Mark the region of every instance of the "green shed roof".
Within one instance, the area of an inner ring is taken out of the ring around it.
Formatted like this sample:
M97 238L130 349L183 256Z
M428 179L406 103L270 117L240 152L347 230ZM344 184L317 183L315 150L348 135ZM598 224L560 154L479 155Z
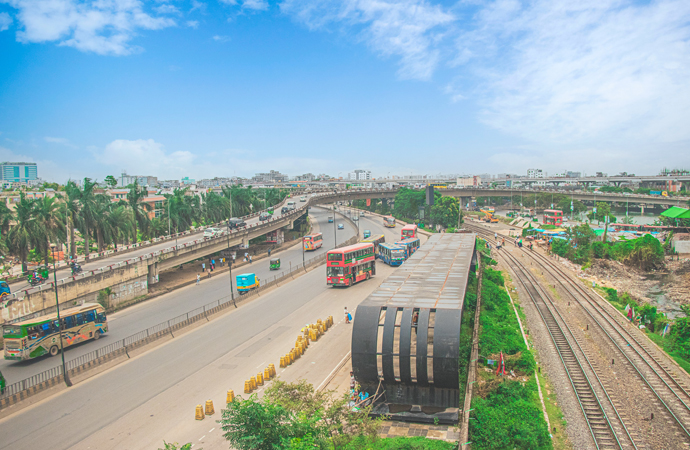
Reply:
M674 206L661 213L661 215L666 217L673 218L690 218L690 210Z

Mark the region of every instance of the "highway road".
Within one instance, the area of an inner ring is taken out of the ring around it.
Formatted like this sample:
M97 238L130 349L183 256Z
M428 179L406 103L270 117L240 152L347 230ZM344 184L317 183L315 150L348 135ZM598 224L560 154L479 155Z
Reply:
M86 342L66 350L66 360L71 360L156 325L220 299L226 298L229 294L229 275L225 271L209 279L203 278L199 286L194 285L181 288L172 292L123 310L109 316L109 332L97 341ZM346 223L346 228L335 233L332 224L327 223L328 211L315 207L310 210L314 225L314 231L322 231L324 239L324 246L316 251L305 252L306 261L335 247L334 232L337 236L337 242L341 243L355 235L356 230L342 218L338 222ZM235 276L241 273L254 272L263 281L290 270L290 262L294 267L302 263L302 247L297 245L281 252L274 253L275 257L281 257L281 271L269 271L269 259L261 260L233 271L233 286L236 287ZM54 367L60 364L59 357L48 357L18 362L0 359L0 370L10 384ZM236 300L240 296L235 289Z
M171 248L175 246L175 240L166 240L166 241L156 244L139 248L128 252L115 253L108 257L94 261L81 264L82 269L85 271L95 270L110 265L153 252L167 248ZM203 238L203 232L178 237L177 245L180 246ZM30 287L29 283L25 279L10 283L12 292L17 292ZM57 270L57 279L68 278L71 274L71 270L67 268ZM280 206L276 207L274 216L281 217L280 208L286 204L288 199L285 200ZM258 216L251 219L246 220L247 225L259 222ZM301 204L298 197L289 199L294 200L297 206ZM83 256L79 258L83 263ZM51 280L53 279L52 273L50 274Z
M330 288L325 285L325 266L320 266L310 272L243 305L210 322L71 388L44 400L0 421L0 449L35 448L66 449L153 449L162 447L164 441L193 442L195 447L228 449L217 424L227 388L241 394L245 380L271 363L277 364L280 357L292 347L300 328L306 323L333 315L337 325L311 346L303 357L279 375L284 379L306 378L316 385L323 381L349 350L352 326L342 323L344 305L351 311L395 269L379 262L376 277L346 289ZM384 229L377 218L361 218L361 228L386 233L388 241L397 238L400 229ZM194 406L213 398L217 414L203 421L194 421ZM192 286L181 290L204 289Z

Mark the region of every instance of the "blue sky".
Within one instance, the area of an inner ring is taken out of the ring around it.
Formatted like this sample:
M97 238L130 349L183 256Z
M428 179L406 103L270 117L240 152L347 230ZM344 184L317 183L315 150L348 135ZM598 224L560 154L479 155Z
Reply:
M163 179L243 175L274 169L294 175L309 172L336 175L358 168L371 169L374 175L505 172L521 173L533 166L555 173L566 170L653 173L664 167L690 167L690 45L690 1L631 2L620 0L547 1L297 0L268 1L262 0L0 0L0 160L31 160L39 163L39 176L57 181L88 176L99 179L124 169L133 174L156 175Z

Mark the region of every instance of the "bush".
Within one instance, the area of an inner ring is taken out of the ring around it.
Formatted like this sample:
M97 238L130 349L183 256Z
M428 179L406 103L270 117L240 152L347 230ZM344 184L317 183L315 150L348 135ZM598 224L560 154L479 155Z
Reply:
M473 401L473 420L469 424L473 450L487 449L551 449L552 445L546 423L543 417L543 413L539 406L536 382L533 377L525 384L518 381L505 381L500 384L484 398L476 397Z

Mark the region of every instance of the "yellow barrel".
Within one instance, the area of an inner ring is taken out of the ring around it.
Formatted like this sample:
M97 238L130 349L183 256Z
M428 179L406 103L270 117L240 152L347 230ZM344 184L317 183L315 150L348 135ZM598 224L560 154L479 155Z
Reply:
M251 383L250 380L246 380L245 382L244 389L244 393L251 393L252 391Z
M205 404L205 415L212 415L215 413L214 406L212 400L207 400Z
M270 363L268 368L270 372L271 378L276 376L276 371L275 367L273 363Z
M202 405L197 405L196 407L195 416L195 420L202 420L205 418L204 411Z
M228 390L227 393L226 400L226 404L232 403L234 400L234 391L232 390Z
M285 358L281 356L280 359L280 367L282 368L286 367L286 365Z
M269 368L265 368L267 369L264 369L264 375L263 375L265 380L270 380L271 378L271 372Z
M257 385L255 377L251 377L250 380L250 384L253 390L257 389Z
M263 374L262 373L258 373L256 377L257 385L262 386L263 386L264 382L263 378Z

